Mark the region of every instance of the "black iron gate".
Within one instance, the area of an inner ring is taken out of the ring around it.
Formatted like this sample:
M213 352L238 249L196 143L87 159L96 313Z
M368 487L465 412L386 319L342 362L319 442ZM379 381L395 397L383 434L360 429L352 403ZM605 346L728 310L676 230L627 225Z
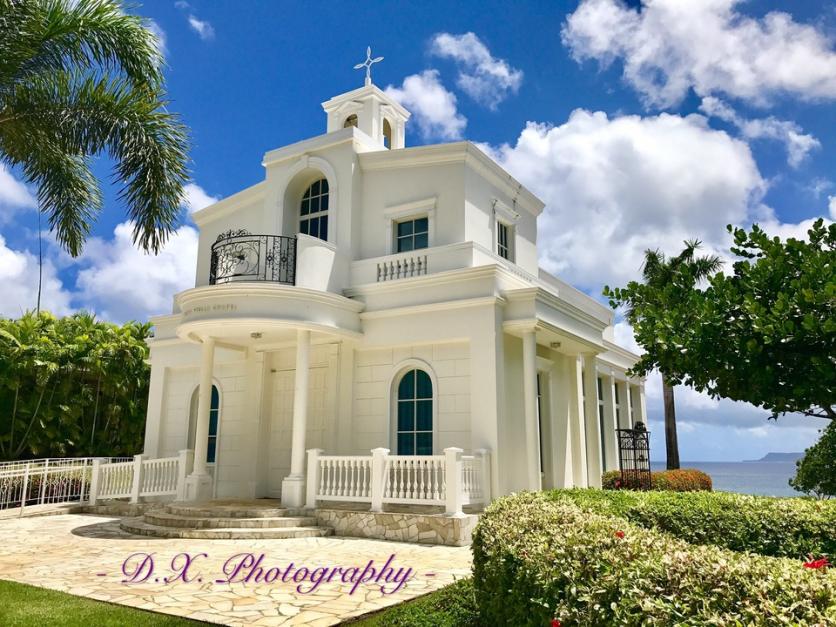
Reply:
M650 432L646 430L643 423L637 422L633 429L618 429L620 467L621 471L621 486L630 489L651 489L651 477L649 453L649 438Z

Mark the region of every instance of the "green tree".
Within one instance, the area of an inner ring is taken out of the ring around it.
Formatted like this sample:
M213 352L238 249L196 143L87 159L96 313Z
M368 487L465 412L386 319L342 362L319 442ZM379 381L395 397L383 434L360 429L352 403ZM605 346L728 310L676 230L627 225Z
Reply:
M801 492L812 494L820 498L836 496L836 421L832 421L822 432L821 436L817 443L806 450L803 458L797 462L797 469L795 477L789 480L790 485Z
M150 325L131 322L121 326L98 321L90 314L82 313L58 319L47 312L30 313L16 320L0 319L0 458L53 457L99 455L134 455L142 446L149 380L148 349L145 341L150 331Z
M166 108L159 42L142 18L127 13L117 0L0 0L0 161L20 169L25 180L36 187L40 212L45 213L58 241L71 255L79 255L102 203L101 189L90 168L92 158L106 152L114 161L114 179L122 183L121 195L134 226L134 239L143 249L158 252L178 220L187 174L187 136L184 126Z
M721 268L721 260L715 256L698 256L696 253L700 246L700 241L686 241L683 251L670 259L658 250L646 250L642 272L642 282L634 281L629 283L626 288L604 288L604 295L608 297L612 307L625 307L625 317L632 326L638 342L648 351L653 350L656 360L648 359L647 352L633 371L645 375L657 366L662 374L667 468L672 470L680 467L673 386L680 382L675 377L671 377L666 365L669 353L679 351L678 343L665 327L656 323L665 318L670 307L674 307L682 315L687 315L689 308L688 304L698 283Z

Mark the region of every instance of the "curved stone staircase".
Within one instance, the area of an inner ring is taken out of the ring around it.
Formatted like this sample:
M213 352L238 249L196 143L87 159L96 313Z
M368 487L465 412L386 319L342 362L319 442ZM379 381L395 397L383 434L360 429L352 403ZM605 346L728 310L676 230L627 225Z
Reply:
M317 526L315 517L305 515L302 511L283 508L278 501L265 499L254 501L214 501L194 504L176 503L147 511L142 516L122 519L120 528L133 534L166 538L222 539L270 539L321 537L333 534L333 529Z

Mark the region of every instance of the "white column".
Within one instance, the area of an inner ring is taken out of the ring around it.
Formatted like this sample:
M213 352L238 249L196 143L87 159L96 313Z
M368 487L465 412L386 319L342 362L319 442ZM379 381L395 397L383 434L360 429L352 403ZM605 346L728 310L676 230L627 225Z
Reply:
M291 447L291 462L290 475L283 480L282 487L282 504L291 507L300 507L304 504L305 494L305 487L304 464L307 421L310 351L311 335L309 330L297 330L297 345Z
M528 467L528 489L533 490L541 490L539 439L539 428L537 416L537 375L536 352L536 337L534 329L528 331L524 331L522 336L523 344L523 373L526 445L526 459Z
M549 405L551 425L549 446L551 446L553 462L552 467L552 483L555 488L569 488L573 486L573 480L571 438L571 430L570 380L566 358L561 354L552 364L550 380L550 401Z
M209 499L212 495L212 479L207 472L206 465L208 443L209 423L211 407L211 395L215 342L214 338L208 337L203 339L201 355L201 363L199 389L193 469L186 482L186 499L192 501Z
M615 377L611 374L602 375L604 410L604 422L605 430L604 437L606 458L605 471L619 470L619 458L617 434L615 399Z
M631 427L630 414L629 382L620 380L616 380L615 384L617 388L618 395L619 419L618 429L628 429Z
M631 385L631 393L633 394L634 402L634 414L633 418L634 424L637 422L642 422L647 429L647 421L646 402L644 385L641 383Z
M569 378L569 399L571 416L570 429L572 460L572 479L574 487L588 488L587 478L586 455L586 431L584 423L584 417L582 379L582 356L578 356L567 358L567 362Z
M462 492L462 463L461 458L463 450L457 447L449 447L444 449L445 461L445 503L446 515L451 516L462 516L463 497Z
M160 446L161 432L161 424L165 411L165 385L168 369L159 363L159 358L155 356L157 352L153 348L150 353L151 372L150 376L146 426L143 453L149 458L157 458Z
M601 487L601 477L603 470L601 455L601 438L598 407L597 374L595 355L584 355L583 360L583 372L585 393L584 402L584 414L586 430L586 444L587 466L588 473L587 480L588 487Z

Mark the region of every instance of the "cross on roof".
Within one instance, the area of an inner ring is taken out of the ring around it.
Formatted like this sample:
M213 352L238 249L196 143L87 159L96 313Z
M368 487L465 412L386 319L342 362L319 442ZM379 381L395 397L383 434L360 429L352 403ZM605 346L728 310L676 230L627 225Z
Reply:
M371 57L371 50L370 45L367 49L367 55L366 60L362 63L355 65L353 69L366 69L365 85L367 86L372 84L371 75L371 66L375 63L381 62L385 57L381 56L374 58Z

